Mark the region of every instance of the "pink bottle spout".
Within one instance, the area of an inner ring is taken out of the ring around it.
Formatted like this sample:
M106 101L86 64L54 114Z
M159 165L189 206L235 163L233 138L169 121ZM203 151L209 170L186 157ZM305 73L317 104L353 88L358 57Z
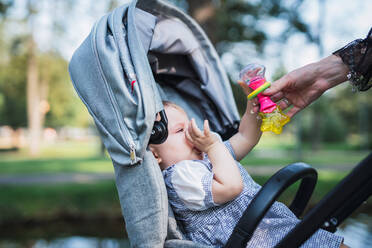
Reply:
M266 113L270 113L274 111L276 107L276 105L270 98L270 97L263 95L261 93L257 95L258 100L260 104L260 112ZM262 85L266 82L265 78L261 76L257 76L253 78L252 78L249 83L249 87L254 90L261 86Z

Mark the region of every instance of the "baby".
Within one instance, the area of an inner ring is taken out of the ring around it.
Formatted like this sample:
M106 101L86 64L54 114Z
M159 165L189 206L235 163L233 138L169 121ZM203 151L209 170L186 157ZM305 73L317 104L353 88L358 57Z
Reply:
M170 203L177 219L183 226L187 238L198 243L220 247L225 245L234 228L244 211L260 188L253 180L244 168L237 162L247 155L258 142L261 136L260 127L260 122L254 113L252 104L249 100L245 114L242 118L238 133L233 136L226 142L222 142L217 134L211 132L207 121L204 121L204 131L199 130L193 118L190 122L188 116L182 108L175 104L168 102L164 102L164 106L168 119L168 128L169 136L164 143L157 145L151 144L150 149L160 165L164 177ZM274 247L299 221L293 213L282 203L275 202L259 225L246 247ZM342 247L343 238L323 230L318 230L309 240L304 243L303 247Z

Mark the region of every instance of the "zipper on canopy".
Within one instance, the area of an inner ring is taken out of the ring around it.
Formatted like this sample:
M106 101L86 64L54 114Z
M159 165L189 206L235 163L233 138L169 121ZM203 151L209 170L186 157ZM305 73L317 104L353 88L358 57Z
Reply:
M131 165L137 164L138 160L136 154L136 147L132 137L123 120L122 120L120 112L118 110L117 104L112 92L109 86L108 86L106 78L100 63L98 62L98 67L100 71L100 73L106 86L106 89L114 109L115 115L120 127L120 130L124 132L123 142L125 143L126 147L130 147L130 155ZM94 52L97 59L99 61L100 61L97 50L96 43L96 38L94 34L92 43L94 48ZM135 79L136 75L133 73L127 73L128 78L134 77ZM95 28L96 29L97 28L97 24L96 23ZM96 30L94 33L96 34Z

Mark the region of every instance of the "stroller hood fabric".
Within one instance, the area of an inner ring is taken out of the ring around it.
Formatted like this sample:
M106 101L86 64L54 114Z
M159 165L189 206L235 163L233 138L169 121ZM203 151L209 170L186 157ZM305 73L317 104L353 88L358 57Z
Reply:
M114 10L97 21L89 35L75 52L69 64L69 71L74 86L79 96L86 106L96 125L102 140L113 162L115 173L116 184L130 242L132 247L195 247L204 247L183 239L168 205L166 191L161 172L158 165L151 152L146 150L156 114L163 109L162 100L174 97L176 102L185 108L186 112L200 114L199 102L189 103L182 99L184 94L189 94L192 99L207 97L210 101L201 107L206 111L211 104L216 114L204 113L199 119L207 118L214 123L215 130L231 127L237 128L239 118L228 81L214 48L198 25L189 17L176 8L161 1L131 1ZM172 46L166 45L169 40L160 40L163 36L158 33L160 20L176 18L184 24L195 38L183 44L188 45L181 49L181 53L191 53L188 57L200 82L199 86L194 82L191 93L182 88L185 82L175 85L158 84L154 78L154 71L149 62L148 55L152 50L155 54L172 53ZM207 63L207 68L202 64Z

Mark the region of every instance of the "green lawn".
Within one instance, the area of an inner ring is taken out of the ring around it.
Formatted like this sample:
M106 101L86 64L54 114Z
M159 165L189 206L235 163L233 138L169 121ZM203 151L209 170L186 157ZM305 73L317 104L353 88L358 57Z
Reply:
M114 181L110 180L95 183L75 184L32 185L0 186L0 225L10 221L39 220L43 220L63 218L67 216L77 216L87 218L100 216L105 217L121 216L120 206ZM68 141L50 145L44 145L41 150L41 155L37 158L33 158L27 155L27 150L21 150L17 152L0 153L0 175L9 174L38 174L76 172L104 173L113 172L111 161L108 157L99 157L99 143L95 141ZM269 165L283 166L297 160L293 159L293 147L288 141L264 140L248 157L243 160L243 164L264 166ZM346 147L330 147L314 153L304 150L304 160L309 163L333 165L340 163L355 163L365 156L365 153L353 150ZM319 180L314 194L312 198L312 203L316 202L329 191L344 177L346 173L335 171L320 171ZM289 202L293 197L297 186L292 186L280 199L285 202ZM272 174L265 176L252 176L258 183L263 184Z
M27 149L22 149L17 152L0 153L0 174L28 174L51 173L68 173L77 172L104 173L113 172L113 167L111 161L107 156L103 157L99 155L99 143L97 139L86 141L67 141L50 144L44 144L41 148L41 152L39 157L35 158L29 157Z
M0 186L0 225L10 221L12 222L35 219L40 220L56 219L60 218L77 216L81 218L98 217L116 217L121 215L121 211L115 184L113 180L108 180L95 183L87 184L67 184L45 185L5 186Z
M75 172L104 173L113 172L113 167L110 159L104 158L88 158L68 158L40 159L8 160L0 161L0 175L9 174L31 174L54 173L71 173Z
M287 165L294 162L305 162L311 165L338 166L336 165L355 165L367 156L368 152L348 150L328 150L326 149L318 151L313 152L308 150L303 151L301 157L297 157L296 151L290 150L285 150L279 151L277 150L257 148L252 151L249 155L244 158L241 162L243 165L256 166L282 166Z
M22 149L17 152L0 152L0 174L47 173L52 173L89 172L93 173L108 172L113 172L111 160L107 157L99 156L99 149L100 145L97 139L85 141L65 141L52 144L43 144L40 156L36 158L29 157L27 149ZM354 165L364 158L369 152L355 150L345 145L325 145L318 151L314 152L310 150L305 145L302 152L302 156L298 158L293 141L289 136L274 136L265 134L256 148L245 158L240 162L244 165L255 166L284 166L294 162L302 161L312 165L323 165L327 166L348 165Z
M39 220L47 220L70 217L89 218L97 218L97 216L104 218L113 218L121 216L120 206L114 181L108 180L95 183L83 184L72 184L9 186L0 186L0 225L10 221ZM318 182L310 204L311 205L315 204L339 182L345 175L345 173L333 172L320 173ZM287 190L279 200L288 203L292 200L298 185L295 185ZM253 176L254 180L262 185L268 180L269 176ZM372 201L370 199L367 203L372 205Z

